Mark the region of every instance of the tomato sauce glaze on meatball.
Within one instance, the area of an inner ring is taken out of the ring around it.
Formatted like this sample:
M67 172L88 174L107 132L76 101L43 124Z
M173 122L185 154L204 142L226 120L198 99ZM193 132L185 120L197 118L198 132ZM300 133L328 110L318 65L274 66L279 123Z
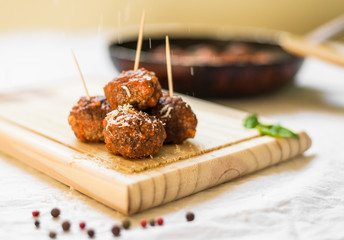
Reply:
M167 136L165 142L165 143L169 143L180 144L188 138L192 138L195 136L197 124L198 122L196 116L193 112L190 106L185 102L184 102L180 96L174 96L171 98L167 92L163 92L161 97L158 103L155 107L151 109L151 114L155 116L161 120L164 124Z
M124 71L117 77L108 83L104 88L104 92L108 102L113 109L117 109L117 107L125 104L129 104L138 109L143 110L152 107L156 105L161 95L161 86L154 72L150 72L143 68L133 71L135 70Z
M103 123L106 147L114 153L114 154L121 155L128 158L141 158L153 155L160 150L166 137L166 133L162 122L154 116L151 116L144 112L136 110L127 104L123 106L119 106L117 110L114 110L108 114L104 120L104 125Z
M75 136L79 139L84 142L97 142L104 141L103 130L103 121L107 114L112 110L106 100L104 96L93 96L88 99L84 96L79 99L79 100L75 106L73 106L68 118L68 122L74 132Z

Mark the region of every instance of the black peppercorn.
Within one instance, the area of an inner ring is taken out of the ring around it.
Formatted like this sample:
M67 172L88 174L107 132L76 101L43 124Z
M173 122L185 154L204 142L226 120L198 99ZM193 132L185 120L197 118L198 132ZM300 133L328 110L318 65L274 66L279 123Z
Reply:
M151 226L155 226L155 220L154 219L150 219L149 222L149 223Z
M35 220L34 225L37 227L35 228L39 228L40 224L41 223L37 220Z
M62 223L62 227L64 231L69 231L71 226L70 222L69 221L65 221Z
M56 237L56 233L52 231L49 233L49 237L53 239L57 238Z
M128 229L129 229L131 224L129 219L124 219L122 222L122 224L123 228L127 230Z
M55 218L59 217L60 213L60 210L57 208L53 208L51 211L51 215Z
M187 212L186 217L187 221L193 221L195 217L194 213L191 212Z
M111 232L112 232L114 236L118 237L120 234L120 226L116 225L114 225L111 230Z
M87 232L88 236L91 238L93 238L95 234L95 231L93 229L89 229Z

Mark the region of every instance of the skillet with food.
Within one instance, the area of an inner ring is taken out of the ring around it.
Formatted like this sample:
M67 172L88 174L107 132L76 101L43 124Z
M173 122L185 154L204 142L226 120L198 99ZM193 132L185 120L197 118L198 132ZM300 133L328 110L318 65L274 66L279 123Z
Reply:
M237 39L218 39L202 37L200 38L194 38L172 37L171 41L172 61L175 91L198 97L237 97L250 96L264 93L275 90L292 81L295 74L301 66L303 59L292 55L286 52L277 44L272 42L271 39L267 40L254 38L250 39L246 38L241 40ZM150 69L160 76L160 81L163 88L168 88L164 49L164 39L157 37L143 40L140 66L145 68ZM118 70L128 69L133 66L135 55L136 40L134 39L118 43L112 43L109 47L112 60Z

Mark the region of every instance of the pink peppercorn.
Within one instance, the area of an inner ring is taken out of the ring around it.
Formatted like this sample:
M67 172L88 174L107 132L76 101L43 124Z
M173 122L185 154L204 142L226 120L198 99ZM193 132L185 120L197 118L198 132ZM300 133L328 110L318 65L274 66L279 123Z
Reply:
M146 228L147 224L147 222L144 218L143 221L142 219L140 223L143 228Z
M33 217L35 217L39 216L40 212L38 211L33 211L32 213Z
M161 217L157 219L157 224L161 226L161 224L162 226L164 222L163 217L162 219Z
M86 225L86 223L85 222L81 222L79 223L80 229L84 230L82 229L85 229Z

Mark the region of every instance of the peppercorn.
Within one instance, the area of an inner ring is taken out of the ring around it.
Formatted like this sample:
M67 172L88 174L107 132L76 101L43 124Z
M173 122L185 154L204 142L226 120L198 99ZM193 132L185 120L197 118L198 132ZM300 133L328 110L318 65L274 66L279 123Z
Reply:
M37 219L34 223L34 225L37 227L35 228L39 228L40 224L40 223Z
M111 231L113 234L113 235L117 237L120 236L120 226L116 225L114 225L111 230Z
M131 223L129 219L124 219L122 222L122 224L123 228L127 230L128 229L130 228Z
M157 219L157 224L161 226L161 224L162 226L164 222L163 217L162 219L161 217Z
M32 213L33 217L38 217L40 213L39 211L33 211Z
M93 229L89 229L87 232L88 236L91 238L93 238L95 234L95 231Z
M56 233L52 231L49 233L49 237L53 239L57 238L56 237Z
M194 213L191 212L187 212L186 217L187 221L193 221L195 217Z
M56 208L53 208L51 211L51 215L55 218L59 217L60 213L60 209Z
M151 226L155 226L155 220L154 219L150 219L149 222L149 223Z
M82 229L85 229L86 225L86 223L85 222L81 222L79 223L80 229L84 230Z
M62 223L62 227L64 231L69 231L71 226L70 222L69 221L65 221Z
M144 218L143 221L142 219L140 223L143 228L146 228L147 224L147 222Z

